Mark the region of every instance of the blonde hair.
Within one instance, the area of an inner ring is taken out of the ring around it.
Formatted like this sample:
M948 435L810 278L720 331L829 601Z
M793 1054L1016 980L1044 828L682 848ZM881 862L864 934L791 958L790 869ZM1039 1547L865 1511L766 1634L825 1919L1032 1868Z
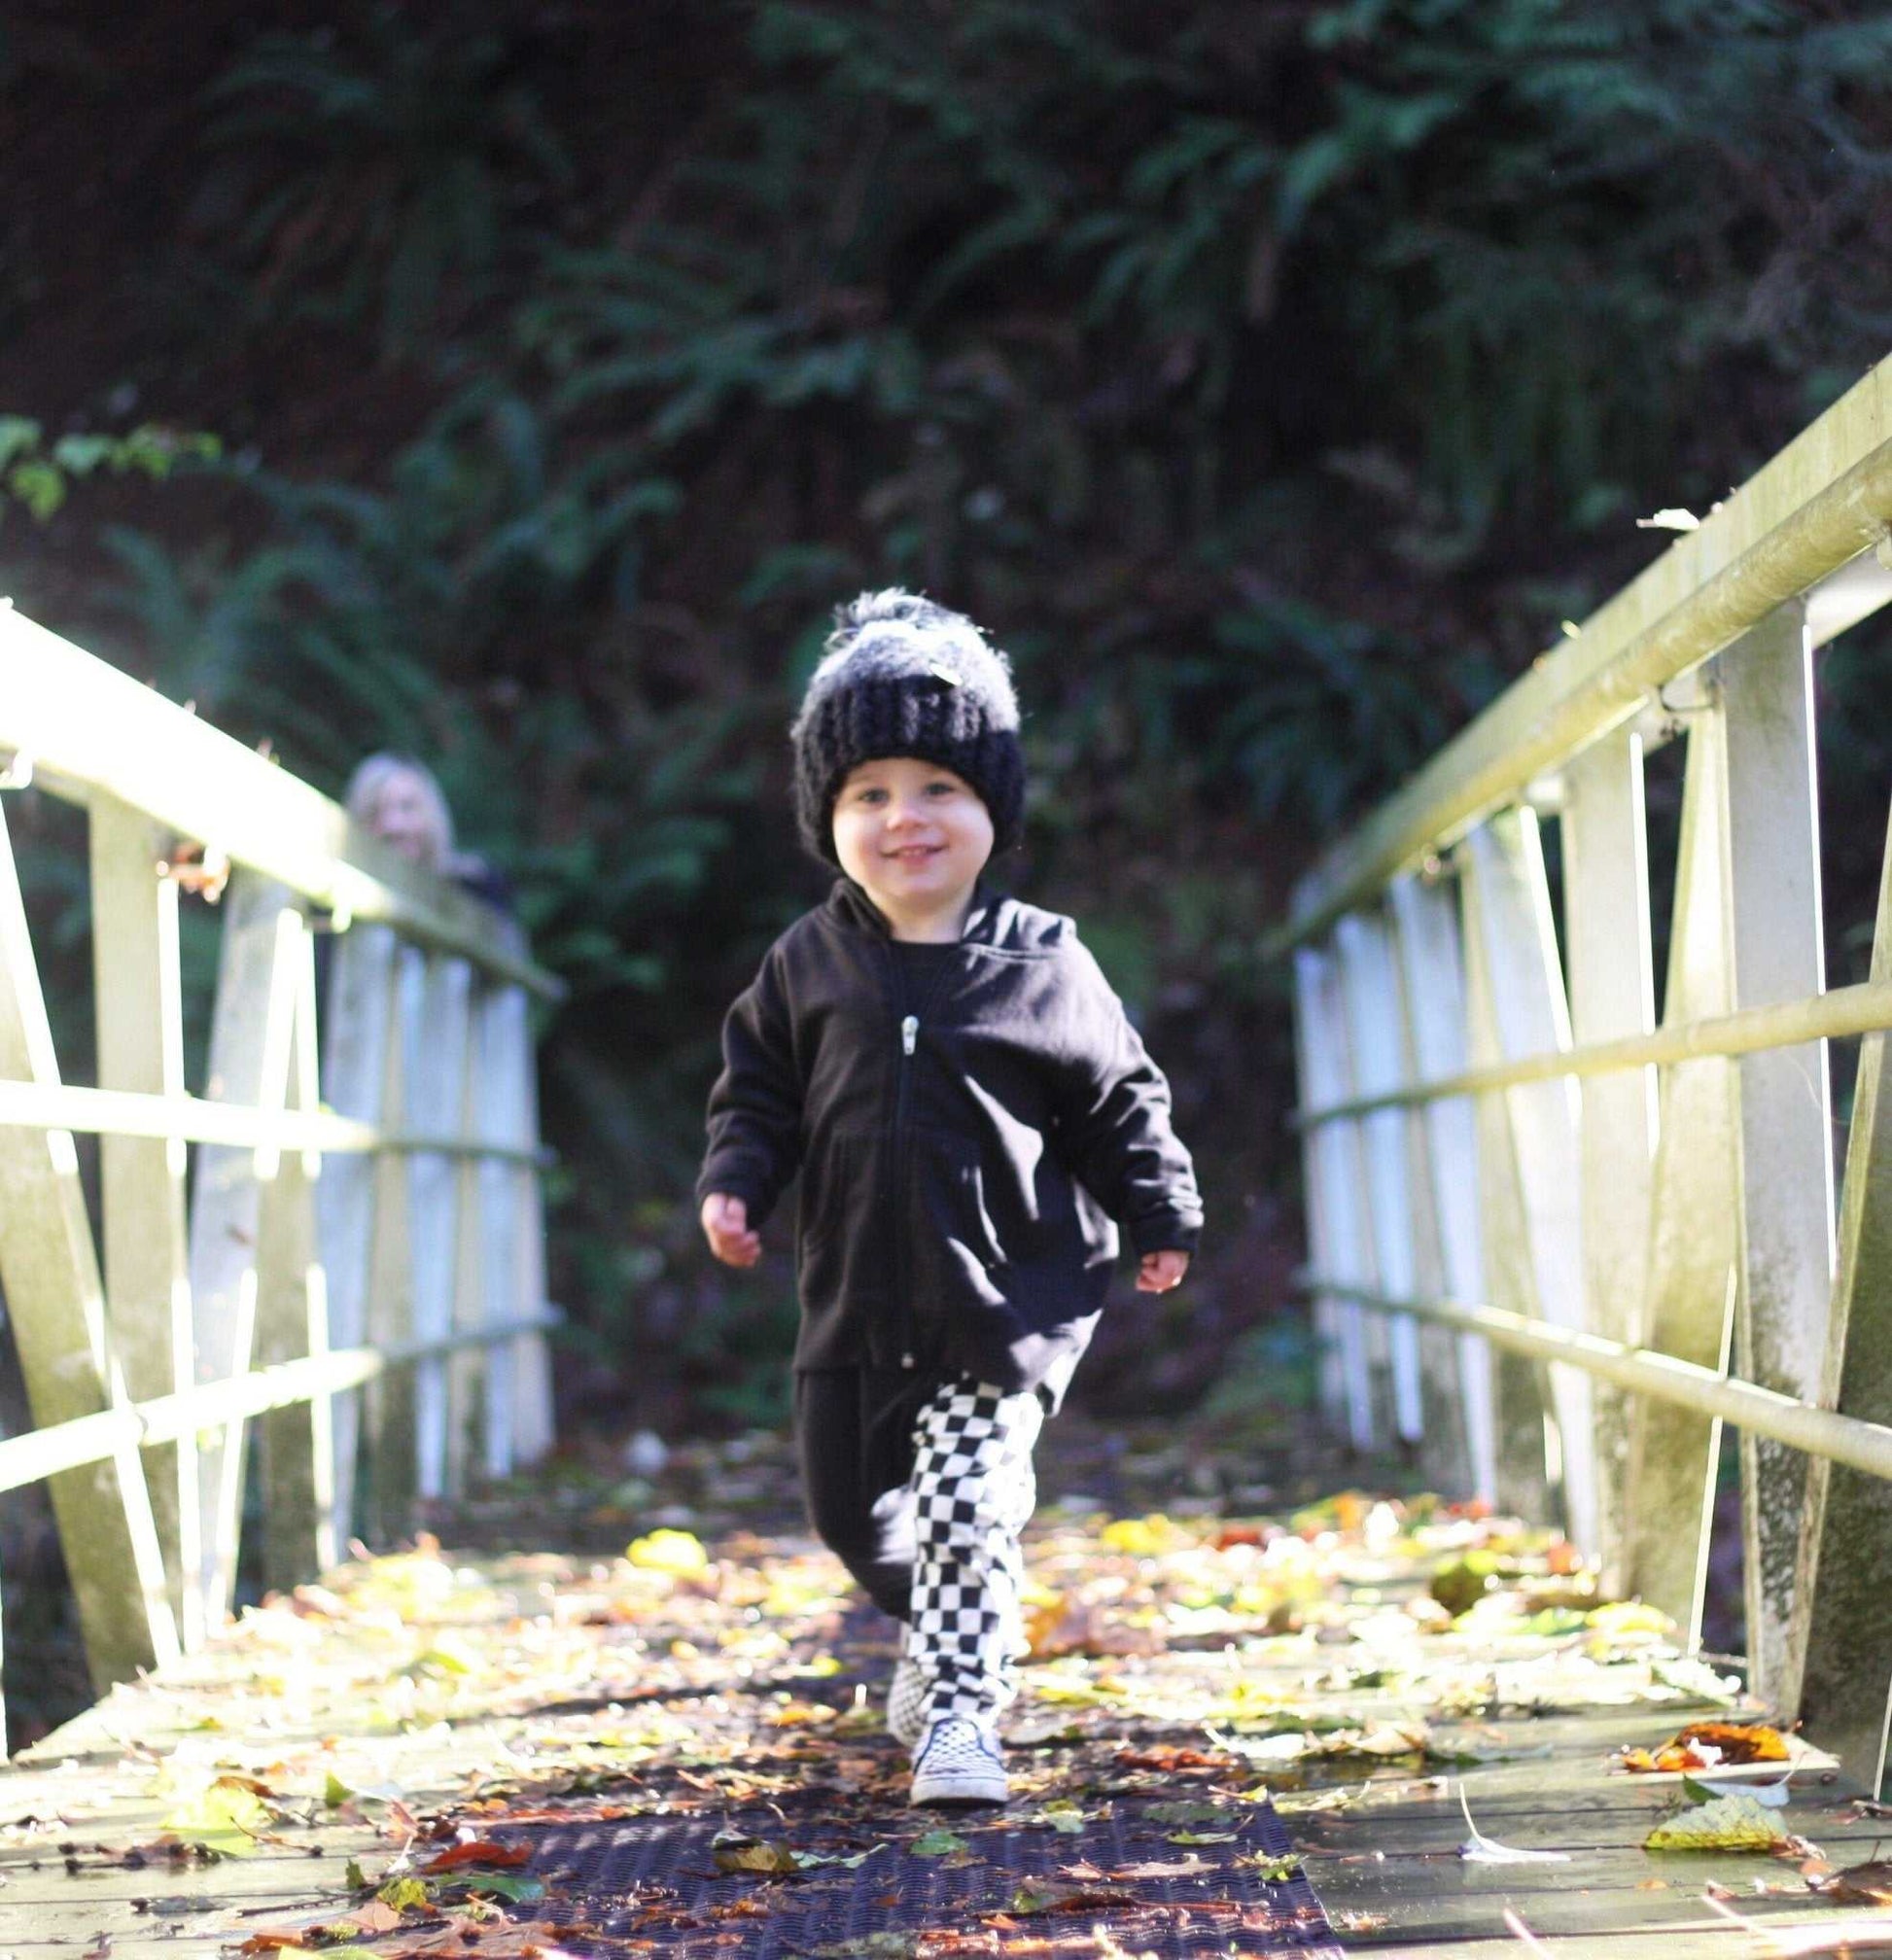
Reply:
M401 776L410 776L419 788L430 816L428 834L432 847L427 862L429 868L450 874L457 867L451 813L437 777L424 763L409 755L394 752L380 752L364 758L353 771L344 793L344 806L350 818L369 830L374 830L381 801L390 785Z

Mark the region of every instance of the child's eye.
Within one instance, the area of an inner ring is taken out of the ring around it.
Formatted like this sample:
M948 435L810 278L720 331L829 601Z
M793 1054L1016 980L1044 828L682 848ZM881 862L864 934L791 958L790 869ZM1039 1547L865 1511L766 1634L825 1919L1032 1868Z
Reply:
M950 796L957 793L957 786L949 781L940 780L928 784L926 793L935 796Z

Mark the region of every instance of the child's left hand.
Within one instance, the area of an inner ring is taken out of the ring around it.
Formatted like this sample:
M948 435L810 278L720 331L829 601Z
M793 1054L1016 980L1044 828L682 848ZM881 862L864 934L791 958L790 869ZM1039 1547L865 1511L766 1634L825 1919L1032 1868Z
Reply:
M1190 1263L1190 1253L1177 1249L1163 1249L1142 1254L1135 1285L1138 1290L1155 1293L1168 1292L1181 1282Z

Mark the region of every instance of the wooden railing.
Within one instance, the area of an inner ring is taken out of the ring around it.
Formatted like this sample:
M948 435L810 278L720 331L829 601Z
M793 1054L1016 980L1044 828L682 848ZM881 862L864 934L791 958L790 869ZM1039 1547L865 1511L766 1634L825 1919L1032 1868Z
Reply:
M1439 1479L1542 1517L1558 1511L1611 1583L1643 1594L1699 1635L1722 1422L1739 1430L1748 1645L1754 1686L1866 1778L1883 1775L1892 1654L1892 1111L1882 1100L1885 1030L1892 1027L1892 857L1880 891L1870 980L1825 989L1812 678L1814 650L1892 598L1892 361L1885 363L1552 651L1323 860L1300 890L1275 950L1294 950L1311 1272L1326 1405L1359 1447L1404 1441ZM1644 757L1679 738L1687 754L1662 1021L1655 1020ZM1836 1236L1828 1041L1862 1036ZM1543 846L1548 823L1560 833L1560 918Z
M540 1455L551 1442L535 1073L527 997L556 998L559 984L530 962L512 923L449 881L415 870L308 785L0 603L0 789L50 793L87 810L97 1086L64 1082L2 796L0 800L0 1288L34 1426L0 1442L0 1491L46 1480L97 1687L195 1646L232 1606L251 1428L259 1431L264 1580L292 1584L330 1563L352 1531L388 1534L407 1524L414 1500L454 1492L474 1460L491 1476ZM179 908L221 891L221 954L204 1081L186 1084ZM97 1137L95 1241L78 1138Z

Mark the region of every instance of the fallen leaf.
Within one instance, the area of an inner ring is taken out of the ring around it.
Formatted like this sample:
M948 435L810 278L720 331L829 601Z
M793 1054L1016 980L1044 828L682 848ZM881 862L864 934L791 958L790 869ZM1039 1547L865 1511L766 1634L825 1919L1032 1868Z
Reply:
M1082 1832L1086 1822L1086 1814L1080 1805L1069 1800L1052 1800L1041 1806L1033 1821L1065 1835L1074 1835Z
M501 1872L468 1872L456 1881L473 1892L504 1898L512 1903L525 1903L543 1898L546 1889L544 1881L539 1878Z
M1707 1722L1688 1725L1654 1751L1640 1748L1624 1749L1622 1761L1632 1771L1665 1773L1688 1772L1748 1763L1786 1762L1791 1758L1785 1738L1773 1728L1763 1725Z
M1166 1834L1167 1841L1181 1846L1188 1846L1224 1843L1237 1841L1239 1834L1234 1832L1197 1832L1184 1829Z
M1892 1861L1875 1860L1835 1872L1826 1876L1808 1878L1809 1889L1828 1899L1845 1903L1892 1905Z
M479 1838L453 1844L420 1867L424 1872L438 1873L473 1864L515 1869L530 1862L532 1854L530 1845L505 1843L498 1840Z
M912 1841L907 1848L912 1855L924 1857L942 1857L970 1852L964 1840L952 1832L942 1829L937 1829L926 1833Z
M1228 1820L1231 1813L1226 1805L1207 1801L1174 1801L1156 1802L1143 1807L1140 1814L1155 1822L1185 1827Z
M1140 1749L1120 1749L1115 1756L1116 1765L1123 1768L1173 1771L1179 1769L1223 1768L1227 1758L1180 1746L1158 1745Z
M1051 1603L1034 1608L1027 1618L1026 1634L1032 1658L1042 1660L1077 1654L1114 1658L1162 1652L1167 1643L1159 1628L1128 1625L1117 1613L1084 1600L1057 1595Z
M1264 1883L1288 1883L1302 1874L1299 1857L1292 1853L1282 1856L1264 1851L1258 1851L1239 1858L1238 1864L1253 1869Z
M707 1551L693 1532L663 1527L637 1539L628 1547L626 1556L633 1566L682 1577L704 1572L710 1563Z
M721 1834L712 1841L712 1855L718 1871L727 1873L750 1873L767 1875L790 1875L824 1867L857 1870L885 1846L878 1843L859 1853L847 1856L810 1852L735 1834Z
M1195 1854L1182 1860L1171 1861L1145 1861L1117 1868L1108 1875L1117 1880L1165 1879L1200 1874L1213 1868ZM1067 1875L1077 1876L1076 1868L1067 1868ZM1082 1875L1102 1877L1101 1872Z
M1061 1885L1040 1880L1026 1880L1017 1887L1007 1908L1009 1912L1022 1916L1138 1905L1138 1899L1130 1892L1094 1885Z
M1792 1841L1777 1820L1750 1796L1720 1798L1664 1820L1643 1839L1643 1848L1652 1851L1770 1851L1787 1846Z
M1274 1796L1271 1800L1274 1809L1280 1815L1299 1814L1346 1809L1357 1802L1370 1786L1363 1784L1357 1787L1339 1786L1313 1792L1287 1792Z
M343 1936L352 1934L372 1938L403 1924L401 1911L385 1901L376 1898L349 1910L345 1920L337 1922L333 1930Z
M275 1822L275 1813L247 1781L222 1777L194 1800L161 1819L160 1829L175 1841L203 1847L224 1856L255 1854L260 1837Z

